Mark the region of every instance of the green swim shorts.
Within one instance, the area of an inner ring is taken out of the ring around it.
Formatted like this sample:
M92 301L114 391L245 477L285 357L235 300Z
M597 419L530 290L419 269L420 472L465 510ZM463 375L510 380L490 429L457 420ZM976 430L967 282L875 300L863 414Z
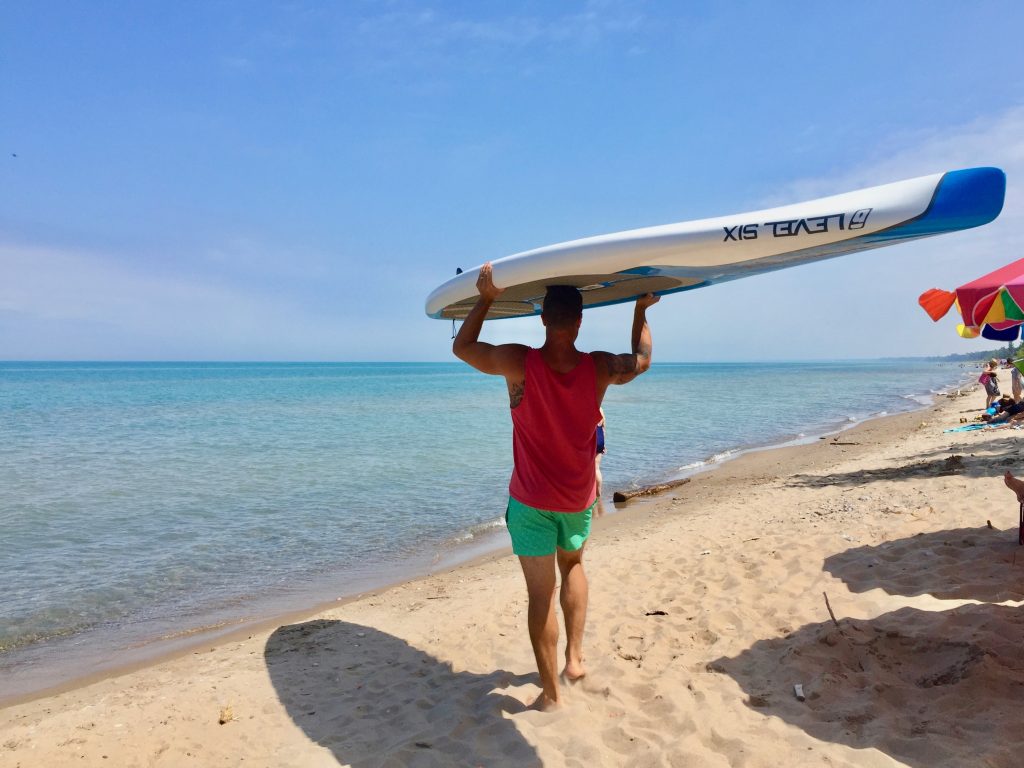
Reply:
M544 556L554 554L557 547L567 551L577 551L582 548L590 533L593 510L597 501L588 508L578 513L564 513L542 510L524 504L510 496L505 518L508 530L512 539L514 554L522 556Z

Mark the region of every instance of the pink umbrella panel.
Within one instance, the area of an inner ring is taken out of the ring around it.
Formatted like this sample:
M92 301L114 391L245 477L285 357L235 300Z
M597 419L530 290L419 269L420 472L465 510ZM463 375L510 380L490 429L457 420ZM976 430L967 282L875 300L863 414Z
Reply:
M1023 258L962 286L951 292L933 288L919 296L919 303L934 321L939 321L955 303L963 321L958 327L958 333L965 338L981 337L998 341L1012 341L1020 338L1024 317L1024 261Z

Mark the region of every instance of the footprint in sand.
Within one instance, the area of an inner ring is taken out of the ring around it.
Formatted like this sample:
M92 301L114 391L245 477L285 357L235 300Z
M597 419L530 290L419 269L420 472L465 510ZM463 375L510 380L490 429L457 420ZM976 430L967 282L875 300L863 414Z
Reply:
M715 644L721 638L718 634L709 629L703 629L693 633L693 639L696 645L703 647L709 647Z
M639 668L643 660L647 646L645 640L646 630L636 625L623 625L617 629L613 636L613 645L616 655L621 659L635 663Z

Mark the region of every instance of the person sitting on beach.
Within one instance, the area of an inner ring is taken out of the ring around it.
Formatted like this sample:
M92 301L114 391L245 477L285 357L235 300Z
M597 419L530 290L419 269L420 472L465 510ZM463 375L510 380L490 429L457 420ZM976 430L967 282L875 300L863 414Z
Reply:
M1001 395L1001 397L991 404L988 410L998 412L1004 411L1015 404L1015 399L1008 395Z
M632 353L615 355L605 352L582 353L575 346L582 318L582 296L575 286L547 286L541 316L546 340L539 350L518 344L493 345L478 340L487 311L504 289L494 286L491 263L482 266L477 281L478 299L453 342L453 354L483 373L504 376L508 389L513 427L513 467L505 520L525 578L528 595L528 628L543 691L532 706L545 711L561 703L557 669L558 623L555 612L556 565L561 577L560 599L567 637L563 675L570 683L585 676L582 647L589 588L581 559L596 504L596 431L603 397L609 385L629 382L650 368L652 339L645 311L660 298L649 293L636 301L632 329Z
M981 417L982 420L989 423L1001 423L1011 421L1020 421L1024 420L1024 402L1017 402L1012 398L1008 396L1002 396L999 400L992 404Z

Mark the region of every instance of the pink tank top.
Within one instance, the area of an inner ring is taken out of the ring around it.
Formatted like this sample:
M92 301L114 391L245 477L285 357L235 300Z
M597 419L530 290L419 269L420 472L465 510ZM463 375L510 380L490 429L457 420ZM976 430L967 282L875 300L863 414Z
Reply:
M597 401L595 364L590 354L583 353L576 367L563 375L548 368L539 350L530 348L526 354L524 395L519 405L512 409L514 467L509 489L510 495L523 504L548 511L570 513L580 512L591 506L596 498L595 484L596 426L601 419Z

